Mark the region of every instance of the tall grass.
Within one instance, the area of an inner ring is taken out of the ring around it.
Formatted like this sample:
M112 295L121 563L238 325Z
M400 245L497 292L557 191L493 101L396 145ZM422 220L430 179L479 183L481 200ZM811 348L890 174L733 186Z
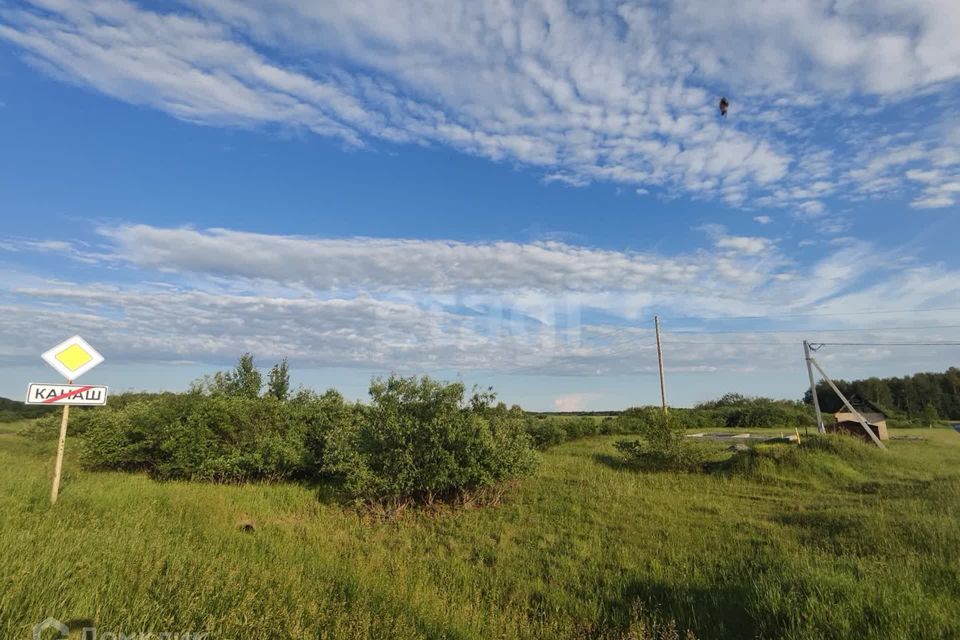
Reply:
M291 484L238 486L154 481L144 475L83 471L69 451L62 497L54 508L47 503L53 455L50 443L27 440L8 428L0 438L0 638L29 638L33 624L45 618L93 622L100 631L207 631L209 638L606 638L666 636L692 630L699 638L960 638L960 438L952 431L932 430L929 441L893 441L887 453L855 448L864 455L810 450L808 461L795 466L774 464L753 474L640 473L620 462L611 437L598 436L549 449L537 474L523 481L498 508L408 513L397 521L371 520L333 500L324 489ZM243 532L240 522L253 523L253 532ZM663 631L676 620L677 633Z

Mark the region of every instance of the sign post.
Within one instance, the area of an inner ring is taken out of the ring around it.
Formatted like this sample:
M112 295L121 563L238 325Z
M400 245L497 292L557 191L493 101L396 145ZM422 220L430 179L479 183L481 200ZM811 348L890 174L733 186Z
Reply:
M103 392L96 397L89 392L96 388L92 385L75 387L72 382L81 375L103 362L104 358L84 340L78 335L65 340L40 356L57 371L67 379L68 385L55 385L33 384L29 385L26 403L31 404L63 404L63 409L51 493L51 504L55 504L58 497L62 472L62 467L69 416L69 409L72 404L106 404L106 387L98 387Z
M62 467L69 416L70 405L64 405L63 407L57 448L55 465L50 498L51 504L55 504L58 498L61 477Z

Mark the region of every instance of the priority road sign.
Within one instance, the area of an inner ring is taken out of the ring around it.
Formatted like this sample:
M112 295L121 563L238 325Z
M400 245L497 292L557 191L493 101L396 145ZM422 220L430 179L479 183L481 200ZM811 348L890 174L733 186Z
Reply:
M42 354L42 358L69 381L73 382L83 374L103 362L104 358L84 340L79 335L75 335Z
M55 404L63 406L51 492L51 503L55 504L58 498L70 407L74 404L106 404L106 387L72 385L76 378L100 364L105 359L77 334L42 354L43 359L68 380L68 385L35 385L42 388L37 392L41 395L46 387L46 396L39 402L31 402L31 395L34 385L28 387L27 403L32 404Z
M63 384L29 383L25 404L36 405L64 405L87 406L98 406L106 404L108 387L103 385L77 385Z

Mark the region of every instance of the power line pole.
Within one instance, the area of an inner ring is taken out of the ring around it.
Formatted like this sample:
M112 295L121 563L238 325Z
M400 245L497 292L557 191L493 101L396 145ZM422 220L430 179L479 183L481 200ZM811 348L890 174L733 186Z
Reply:
M855 416L862 427L867 434L880 449L887 449L870 427L866 420L860 412L856 410L823 369L812 357L810 361L841 400L847 409Z
M668 414L668 407L666 398L665 387L664 369L663 364L662 347L660 333L660 326L659 317L655 315L655 329L658 360L660 387L662 406L664 414Z
M808 340L803 341L805 359L810 385L812 400L815 410L818 432L824 435L825 429L814 380L813 370L810 352L810 346Z

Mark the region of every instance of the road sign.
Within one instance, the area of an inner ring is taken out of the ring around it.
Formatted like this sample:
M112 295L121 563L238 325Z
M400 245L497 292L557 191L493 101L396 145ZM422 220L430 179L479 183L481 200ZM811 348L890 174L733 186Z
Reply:
M101 385L78 385L62 384L30 383L27 391L26 404L35 405L60 405L97 406L106 404L108 387Z
M69 381L74 381L83 374L103 362L104 358L84 340L80 336L75 335L42 354L42 358Z
M102 362L104 358L84 340L79 335L75 335L42 354L43 359L68 380L69 385L36 385L47 388L47 396L40 402L31 402L31 392L35 385L28 386L27 402L31 404L57 404L63 406L51 494L51 503L55 504L58 498L70 406L74 404L106 404L106 387L72 385L76 379ZM98 395L94 390L98 388L103 391ZM89 396L90 400L81 402Z

